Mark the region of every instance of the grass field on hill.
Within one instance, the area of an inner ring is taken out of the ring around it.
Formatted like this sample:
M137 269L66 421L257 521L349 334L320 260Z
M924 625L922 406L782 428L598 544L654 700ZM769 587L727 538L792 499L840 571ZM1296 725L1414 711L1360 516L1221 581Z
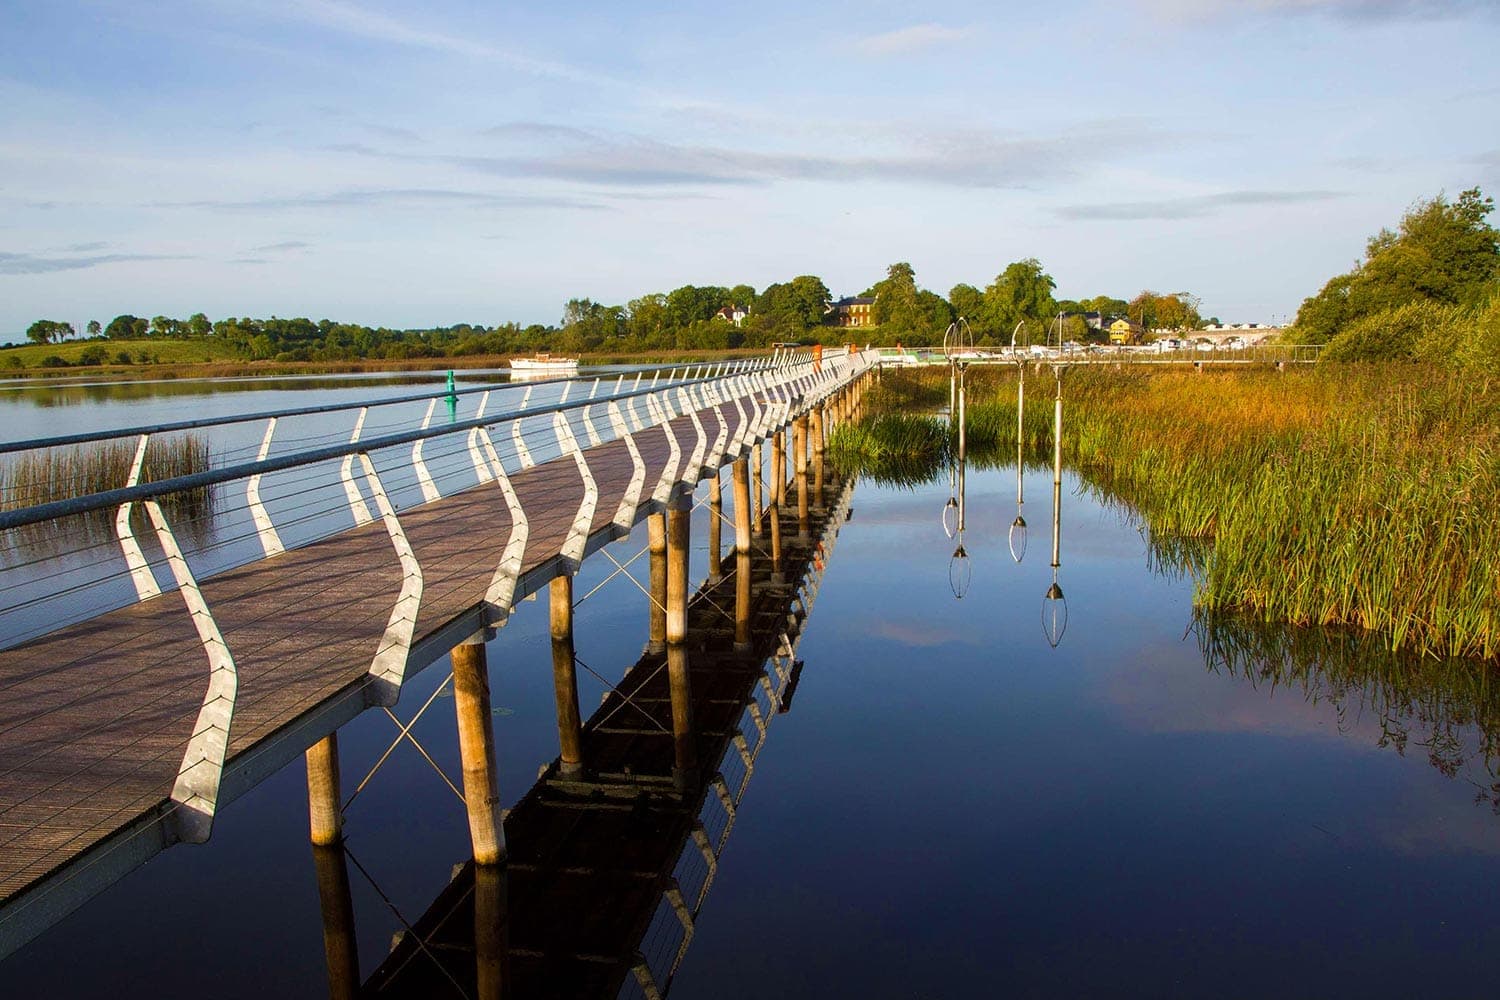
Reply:
M49 356L62 359L69 366L77 366L87 351L103 357L102 367L132 365L200 363L243 360L243 356L232 346L212 339L194 340L140 339L136 340L83 340L52 344L29 345L0 349L0 373L49 368L45 361ZM84 369L102 366L84 365Z

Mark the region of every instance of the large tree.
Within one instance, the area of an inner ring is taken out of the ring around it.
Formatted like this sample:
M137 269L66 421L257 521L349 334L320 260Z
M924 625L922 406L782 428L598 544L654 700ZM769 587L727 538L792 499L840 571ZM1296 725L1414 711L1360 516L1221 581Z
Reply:
M886 277L866 291L865 295L874 297L873 316L875 323L880 326L883 338L889 340L907 338L925 327L912 265L906 262L897 262L888 267Z
M75 333L74 328L66 322L41 319L34 322L27 330L27 338L35 343L44 344L60 342Z
M984 331L1005 343L1019 324L1024 325L1033 336L1040 336L1057 311L1052 292L1056 286L1054 279L1047 274L1037 259L1029 258L1008 265L984 291Z
M950 291L948 301L955 315L966 319L972 328L978 329L984 304L983 293L972 285L961 283L954 286Z
M1414 204L1403 217L1396 230L1384 229L1368 241L1364 257L1350 272L1332 277L1316 295L1304 300L1294 325L1298 339L1307 343L1323 343L1362 318L1417 302L1470 307L1479 305L1494 293L1500 280L1500 233L1486 221L1495 206L1493 200L1476 188L1464 191L1452 202L1442 195Z

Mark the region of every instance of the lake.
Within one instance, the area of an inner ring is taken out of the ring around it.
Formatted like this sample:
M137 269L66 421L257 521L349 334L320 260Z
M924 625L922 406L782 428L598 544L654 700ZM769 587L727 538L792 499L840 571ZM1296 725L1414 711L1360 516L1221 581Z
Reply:
M671 994L682 998L795 997L1488 995L1500 928L1489 893L1500 874L1499 692L1486 665L1411 661L1383 653L1378 638L1194 618L1191 580L1174 572L1129 513L1064 472L1058 584L1066 596L1067 624L1060 637L1043 631L1049 585L1051 470L1026 471L1028 549L1018 565L1007 535L1016 512L1014 468L966 469L964 553L957 567L943 512L953 491L947 473L911 489L860 480L797 654L804 663L792 708L772 726ZM322 917L307 824L305 775L296 763L222 810L209 844L169 849L0 964L0 996L327 996ZM346 821L359 960L367 976L470 852L463 807L419 753L402 745L356 797ZM76 390L0 390L8 438L411 392L435 383L403 379L264 383L231 393L184 382L158 392L116 386L95 398ZM502 799L515 802L557 752L547 613L545 601L523 604L489 646ZM618 579L589 598L576 618L578 657L610 679L636 660L647 637L646 597ZM397 735L392 720L369 711L340 731L346 797ZM411 731L450 776L459 773L452 700L440 697ZM440 667L410 681L395 712L405 720L444 680ZM706 575L707 511L695 514L692 582ZM614 567L600 557L586 561L575 591L584 595ZM604 684L580 669L580 703L588 714ZM644 525L618 551L626 556L645 546Z

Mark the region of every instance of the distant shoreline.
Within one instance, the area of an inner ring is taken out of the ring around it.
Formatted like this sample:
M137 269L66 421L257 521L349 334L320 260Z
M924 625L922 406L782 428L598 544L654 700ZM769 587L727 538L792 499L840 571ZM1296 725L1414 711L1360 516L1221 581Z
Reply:
M453 357L292 362L256 361L167 362L130 365L71 366L59 368L26 368L0 372L0 381L16 381L33 385L72 384L81 381L95 382L322 375L367 374L506 368L513 353L498 355L468 355ZM729 360L765 354L764 349L736 349L725 351L650 351L637 354L579 354L581 366L672 364Z

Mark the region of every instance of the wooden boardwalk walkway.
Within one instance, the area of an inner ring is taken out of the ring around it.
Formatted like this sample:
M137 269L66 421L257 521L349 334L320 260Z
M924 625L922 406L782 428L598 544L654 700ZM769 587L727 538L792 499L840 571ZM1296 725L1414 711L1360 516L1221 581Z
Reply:
M0 652L0 956L34 933L5 924L46 926L113 879L171 843L172 790L203 702L208 673L204 647L179 593L171 591ZM368 705L371 663L403 584L403 570L379 516L373 522L198 582L234 660L238 688L219 798L220 808ZM512 521L501 487L493 481L398 513L423 578L408 676L432 661L481 621L483 599L506 545ZM534 591L554 575L584 492L575 460L567 455L509 475L531 527L516 599ZM612 441L584 451L599 493L590 531L590 551L615 537L612 525L634 468L624 441ZM647 473L635 519L650 510L651 489L671 460L668 435L660 425L633 434ZM697 432L686 414L671 421L686 466ZM696 413L711 444L721 429L714 408ZM740 421L734 406L721 407L732 442ZM54 898L33 904L36 888L45 882Z
M692 936L685 929L695 923L765 736L765 725L788 696L793 654L810 609L798 586L816 582L847 512L853 482L834 480L827 488L828 508L813 508L809 543L789 542L784 551L785 584L773 584L770 558L753 549L752 651L734 653L732 614L736 583L730 562L722 581L706 583L688 614L688 647L698 772L690 787L673 787L672 715L663 653L644 653L584 727L584 779L560 776L555 761L505 819L509 859L499 875L499 892L466 864L363 986L370 997L480 997L497 993L508 998L614 998L629 976L645 977L663 993ZM645 942L654 923L662 921L664 895L679 912L667 917L655 949ZM328 932L353 939L353 927L330 927Z

